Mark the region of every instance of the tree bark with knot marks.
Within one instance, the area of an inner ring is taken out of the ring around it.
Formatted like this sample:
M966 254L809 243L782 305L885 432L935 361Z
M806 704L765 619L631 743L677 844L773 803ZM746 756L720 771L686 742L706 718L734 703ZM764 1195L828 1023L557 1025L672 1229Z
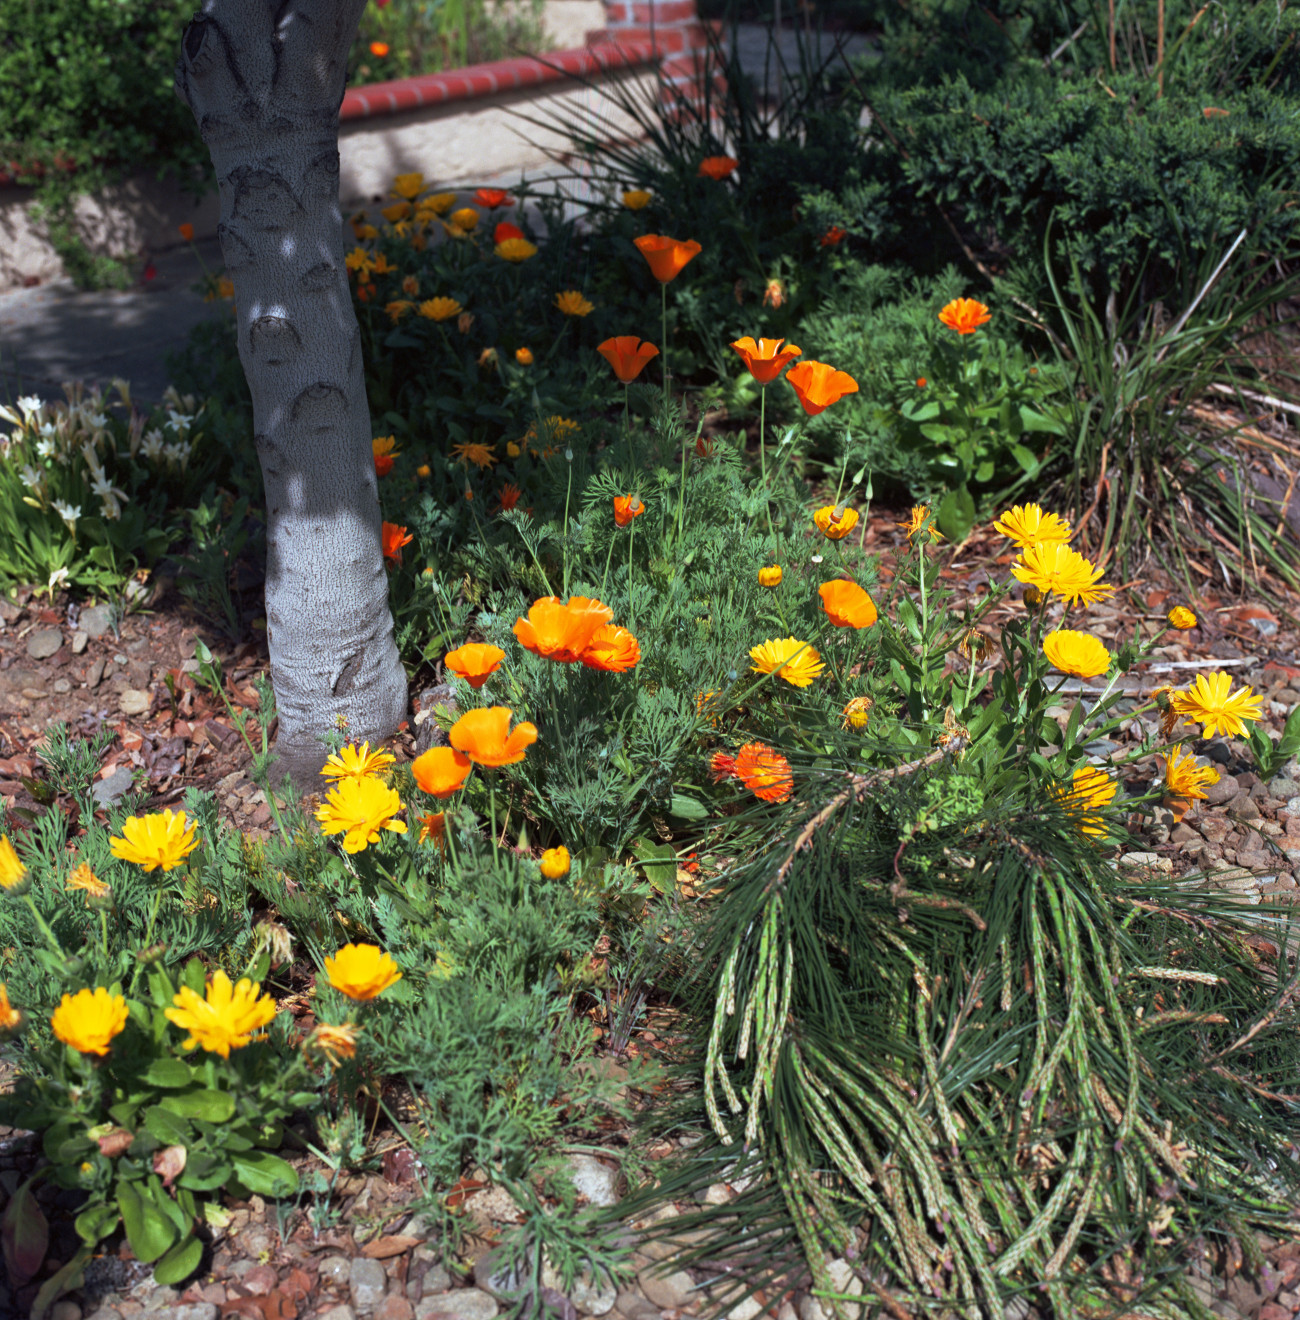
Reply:
M253 400L255 438L266 487L268 552L266 595L269 654L280 725L276 745L281 764L301 787L313 783L327 752L317 737L343 716L352 738L377 741L391 735L406 714L407 686L394 638L381 542L381 522L359 332L349 292L339 201L338 114L345 84L347 56L366 0L208 0L185 30L176 76L177 92L194 113L215 168L221 203L220 242L236 297L239 351Z

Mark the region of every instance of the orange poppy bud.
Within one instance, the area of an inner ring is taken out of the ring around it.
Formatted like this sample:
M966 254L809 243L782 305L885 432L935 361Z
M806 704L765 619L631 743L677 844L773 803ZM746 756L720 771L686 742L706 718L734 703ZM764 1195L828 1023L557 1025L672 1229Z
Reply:
M739 164L738 160L724 155L706 157L700 162L697 175L719 181L726 178L736 170Z
M450 796L461 788L472 770L472 764L468 757L450 747L433 747L411 762L411 770L416 783L422 791L436 797L443 798Z
M769 385L792 360L802 354L802 350L793 344L782 350L783 339L759 339L756 343L753 338L747 336L732 342L730 346L738 353L754 380L762 386Z
M794 366L786 375L786 380L794 389L806 413L811 416L817 415L846 395L858 392L858 384L850 375L821 362L807 360Z
M681 271L703 248L694 240L681 241L665 236L648 234L634 238L634 243L645 259L656 279L665 284L674 280Z
M656 346L635 336L618 336L606 340L597 347L597 351L608 361L620 382L627 384L636 379L648 362L660 352Z
M531 366L534 362L534 355L531 349L523 345L515 351L516 362L523 366Z
M388 43L378 41L370 43L369 49L371 54L377 58L384 58L388 56L390 49Z
M966 298L959 298L948 303L938 314L938 319L946 326L960 335L972 334L982 325L992 319L988 307L977 300Z
M466 680L474 690L481 688L490 676L497 671L505 657L505 652L496 646L480 643L469 643L446 654L444 661L447 668Z
M777 279L770 279L766 285L763 300L763 305L778 308L782 306L785 300L785 293L781 282Z
M185 242L193 242L195 234L195 230L193 224L185 221L178 226L178 232Z
M625 527L634 519L645 512L645 505L635 494L614 497L614 519L617 527Z
M819 591L823 609L829 621L836 627L859 629L869 627L877 621L877 610L868 593L855 583L844 580L837 580L821 584Z

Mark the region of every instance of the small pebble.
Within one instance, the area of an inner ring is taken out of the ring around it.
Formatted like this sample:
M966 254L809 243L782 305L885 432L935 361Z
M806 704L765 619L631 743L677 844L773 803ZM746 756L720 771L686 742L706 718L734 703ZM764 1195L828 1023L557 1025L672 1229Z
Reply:
M71 643L71 648L74 654L80 654L84 652L88 644L89 636L85 631L79 629L74 632ZM53 1320L53 1312L50 1319Z

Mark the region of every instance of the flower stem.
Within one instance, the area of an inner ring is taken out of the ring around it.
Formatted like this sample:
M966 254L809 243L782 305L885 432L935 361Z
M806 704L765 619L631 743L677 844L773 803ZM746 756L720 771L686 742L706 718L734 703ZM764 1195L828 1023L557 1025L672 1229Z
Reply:
M562 531L563 566L563 595L568 598L569 570L568 537L569 513L572 483L572 459L570 458L567 463L568 473L564 519Z
M56 954L61 958L65 957L64 951L48 925L38 910L30 893L25 893L23 897L29 908L38 927Z
M629 629L635 632L635 622L633 588L633 554L635 531L635 519L630 525L628 571L629 623Z
M761 481L764 498L764 505L770 538L774 535L768 491L767 474L765 456L765 420L766 386L761 388L760 399L760 428L759 432L760 448L760 463Z
M661 282L661 325L663 372L663 404L666 412L669 402L669 393L670 387L668 357L666 294L667 284Z

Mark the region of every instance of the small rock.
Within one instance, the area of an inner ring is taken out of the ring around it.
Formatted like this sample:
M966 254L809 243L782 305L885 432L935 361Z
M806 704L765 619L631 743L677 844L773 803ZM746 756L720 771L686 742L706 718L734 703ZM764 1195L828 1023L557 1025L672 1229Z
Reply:
M1229 805L1229 811L1238 818L1242 820L1251 821L1261 819L1262 813L1258 804L1248 791L1243 790L1238 792Z
M752 1295L737 1302L721 1313L728 1320L755 1320L765 1313L766 1308ZM720 1306L726 1306L726 1301L721 1301Z
M146 1314L151 1314L158 1320L218 1320L219 1310L214 1304L203 1302L190 1302L172 1306L166 1306L151 1312L146 1308Z
M105 661L102 656L93 661L87 670L84 680L87 686L92 689L96 688L102 679L105 667Z
M592 1205L607 1207L618 1204L617 1184L619 1173L594 1157L582 1154L569 1155L566 1163L570 1177L576 1190Z
M133 773L128 767L119 766L106 778L95 782L91 791L92 798L100 806L105 808L115 804L132 789Z
M647 1298L662 1309L679 1309L698 1298L693 1279L687 1272L680 1270L664 1275L646 1269L638 1277L638 1284Z
M1172 830L1170 834L1170 841L1181 847L1199 841L1200 837L1196 831L1186 824L1178 823Z
M111 1306L104 1305L100 1307L88 1317L88 1320L124 1320L121 1311Z
M383 1299L387 1285L387 1278L381 1262L364 1257L355 1257L350 1263L349 1282L352 1305L359 1310L368 1310L373 1308Z
M725 1182L719 1182L713 1184L696 1195L697 1202L707 1205L725 1205L730 1203L733 1198L732 1190Z
M278 1280L277 1270L268 1265L257 1265L245 1273L240 1281L242 1285L252 1296L266 1296L276 1287Z
M777 1312L777 1320L798 1320L797 1312L789 1300L783 1300L780 1305Z
M49 1320L82 1320L82 1308L74 1302L65 1299L55 1303L49 1313Z
M356 1320L355 1313L351 1305L344 1303L334 1306L319 1315L318 1320Z
M71 647L73 654L80 654L84 652L88 644L89 636L84 630L78 629L73 634L71 642Z
M636 1291L623 1291L618 1294L616 1305L617 1314L625 1320L660 1320L661 1310Z
M827 1268L832 1286L837 1293L860 1297L864 1291L864 1285L847 1261L841 1258L828 1261ZM843 1305L844 1314L851 1320L860 1315L863 1308L851 1305Z
M147 714L152 704L152 700L149 693L136 688L126 688L120 693L118 702L121 713L128 716L137 716Z
M805 1294L800 1299L798 1305L798 1314L801 1320L831 1320L830 1312L828 1306L819 1299L809 1294Z
M435 1263L427 1270L419 1281L420 1293L411 1300L419 1300L420 1296L427 1297L449 1291L452 1286L452 1279L446 1268L440 1263Z
M1206 797L1205 801L1208 806L1215 806L1225 804L1235 798L1240 789L1240 785L1235 777L1225 772L1220 772L1220 777L1217 782L1205 786Z
M71 691L72 685L68 679L64 678L58 678L52 685L54 693L61 695L65 695Z
M152 1280L146 1280L142 1287L144 1289L152 1289L144 1299L144 1308L146 1313L155 1312L176 1302L180 1295L178 1290L169 1286L156 1287L152 1284ZM132 1291L140 1297L142 1289L138 1288Z
M321 1283L326 1286L343 1286L348 1281L351 1263L349 1258L339 1255L332 1255L323 1259L320 1263L318 1272Z
M112 627L114 614L112 607L106 604L102 604L83 609L79 616L79 626L90 638L97 638L105 634Z
M414 1314L414 1309L411 1302L399 1292L389 1292L374 1311L374 1320L413 1320Z
M415 1320L494 1320L499 1312L498 1303L493 1297L477 1288L463 1288L423 1299L415 1309Z
M572 1288L565 1288L559 1275L554 1271L549 1260L544 1260L541 1278L542 1286L567 1296L575 1309L581 1314L598 1317L605 1315L614 1308L618 1294L616 1287L606 1278L595 1284L588 1272L576 1277Z
M37 629L29 635L27 641L27 652L29 657L37 660L46 659L55 654L61 647L63 643L61 631L57 628Z

